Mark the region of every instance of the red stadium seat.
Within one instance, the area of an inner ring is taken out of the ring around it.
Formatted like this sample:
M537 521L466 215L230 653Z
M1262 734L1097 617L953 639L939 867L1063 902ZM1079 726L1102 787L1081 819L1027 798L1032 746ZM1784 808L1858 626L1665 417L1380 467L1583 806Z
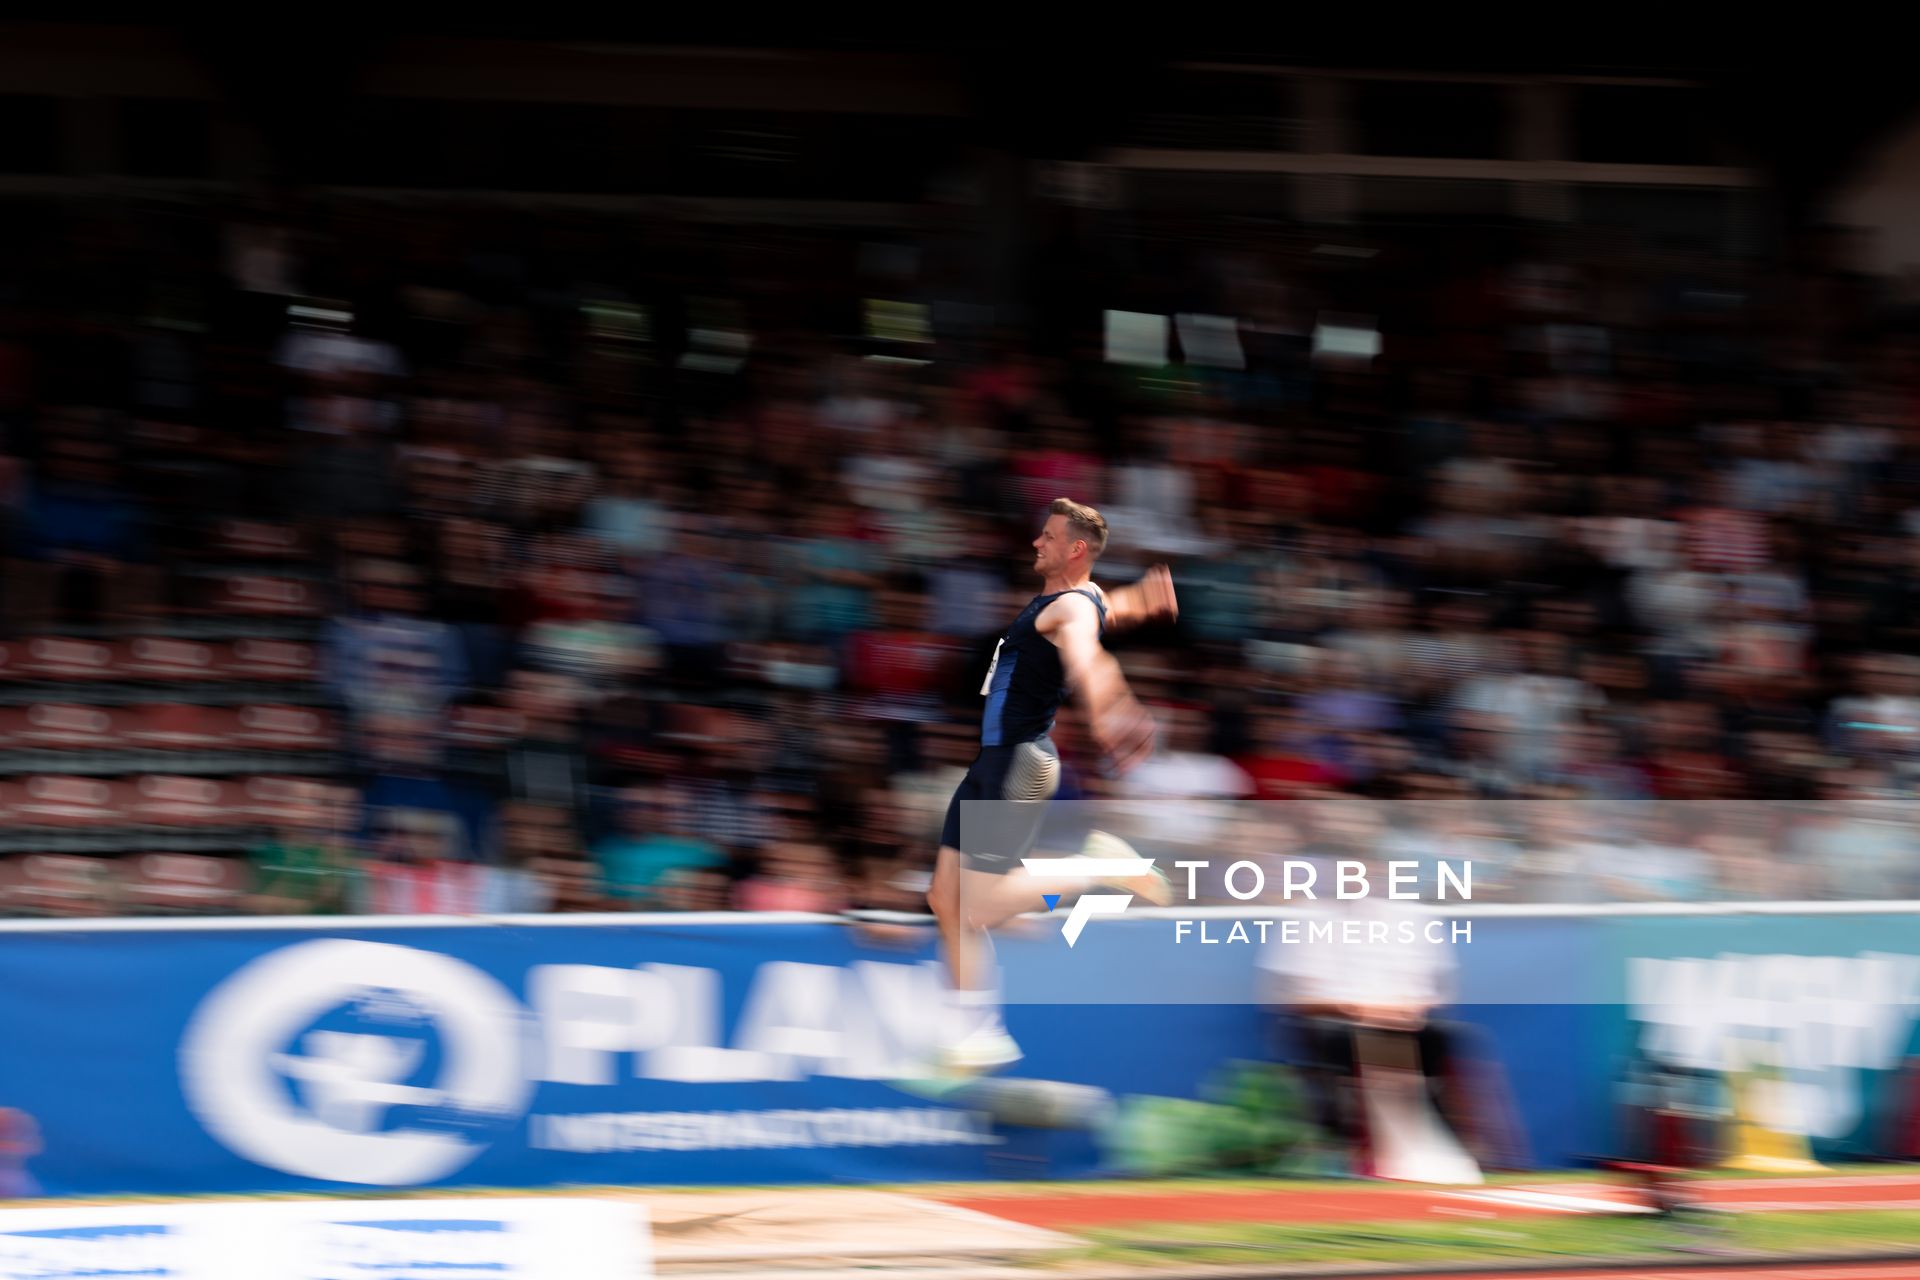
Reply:
M208 599L208 607L213 613L284 617L312 617L321 613L320 594L313 584L301 580L254 574L234 574L216 580Z
M233 740L233 718L230 712L192 704L158 703L130 712L125 734L130 745L149 750L211 751L227 748Z
M24 667L25 646L19 641L0 642L0 682L10 682L26 678Z
M220 673L216 648L203 642L162 637L147 637L133 640L126 647L121 666L128 678L145 681L197 681L215 679Z
M77 856L34 853L0 860L0 913L34 916L81 916L106 914L114 908L115 890L112 864L104 859Z
M316 678L317 664L312 646L299 642L265 639L246 639L235 642L230 653L229 670L235 679L281 682L308 681Z
M237 712L231 708L215 707L201 708L202 713L201 724L211 750L228 751L237 749L240 743L240 734Z
M250 705L238 712L237 731L239 745L267 751L327 751L336 748L337 738L330 716L321 711L303 707L278 705Z
M163 914L230 913L237 908L247 882L245 865L235 859L183 853L146 853L122 859L120 866L122 883L121 902L126 910Z
M126 785L93 778L52 775L37 775L27 779L21 786L14 808L14 825L31 828L92 829L120 825L124 820L126 805Z
M134 783L132 813L137 825L149 827L221 827L245 825L245 820L233 804L237 790L230 784L211 779L166 775L142 776Z
M19 731L20 745L31 748L66 750L112 750L122 747L123 741L117 723L125 713L116 708L80 704L38 703L29 707Z
M50 680L99 680L117 674L113 646L99 641L48 637L33 639L27 643L23 670L29 677Z
M23 745L20 736L26 717L25 709L14 707L0 707L0 751L4 751L16 749Z
M228 520L221 523L216 532L212 548L216 554L237 558L266 559L292 559L304 555L304 548L296 530L290 526L242 520Z
M241 814L252 824L275 826L292 821L310 811L316 802L319 785L308 779L262 776L246 778L239 803Z

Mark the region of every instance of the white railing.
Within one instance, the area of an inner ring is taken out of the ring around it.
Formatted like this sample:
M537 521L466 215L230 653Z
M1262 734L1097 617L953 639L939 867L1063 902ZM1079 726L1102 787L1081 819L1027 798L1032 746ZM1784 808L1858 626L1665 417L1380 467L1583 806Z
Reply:
M721 912L681 913L654 912L475 915L104 917L69 917L0 920L0 933L191 931L241 931L342 932L414 928L560 928L578 926L672 927L882 923L933 926L932 916L904 912L864 911L838 915L798 912ZM1596 904L1474 903L1427 904L1427 908L1460 918L1704 917L1828 915L1920 915L1920 900L1865 900L1692 903ZM1249 904L1129 909L1125 919L1280 919L1306 915L1300 908L1274 904ZM1034 911L1029 918L1043 918L1046 913Z

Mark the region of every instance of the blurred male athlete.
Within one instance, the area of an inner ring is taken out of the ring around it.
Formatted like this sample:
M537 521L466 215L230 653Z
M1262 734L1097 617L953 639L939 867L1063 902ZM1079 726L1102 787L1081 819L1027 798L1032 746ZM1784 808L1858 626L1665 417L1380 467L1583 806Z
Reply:
M1032 908L1044 892L1070 898L1103 883L1163 906L1171 899L1170 883L1157 868L1127 879L1036 880L1021 864L1036 840L1046 802L1058 788L1060 758L1049 736L1056 713L1070 691L1077 696L1097 745L1117 772L1125 773L1153 750L1153 722L1131 693L1116 660L1102 647L1102 632L1178 615L1170 573L1163 565L1152 568L1138 583L1108 592L1091 582L1090 574L1109 537L1105 519L1092 508L1062 497L1052 503L1045 525L1032 544L1043 589L1019 614L998 644L980 693L986 698L979 753L949 804L928 901L938 922L954 1008L939 1066L960 1073L993 1070L1023 1056L1003 1025L989 930ZM1094 831L1081 851L1082 857L1136 858L1134 850L1112 835Z

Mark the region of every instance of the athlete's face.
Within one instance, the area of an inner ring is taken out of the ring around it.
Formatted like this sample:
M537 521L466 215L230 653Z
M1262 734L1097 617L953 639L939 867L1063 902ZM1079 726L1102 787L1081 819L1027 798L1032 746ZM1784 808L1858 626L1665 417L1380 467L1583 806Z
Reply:
M1075 542L1068 529L1066 516L1052 515L1032 544L1035 551L1034 571L1044 576L1066 570Z

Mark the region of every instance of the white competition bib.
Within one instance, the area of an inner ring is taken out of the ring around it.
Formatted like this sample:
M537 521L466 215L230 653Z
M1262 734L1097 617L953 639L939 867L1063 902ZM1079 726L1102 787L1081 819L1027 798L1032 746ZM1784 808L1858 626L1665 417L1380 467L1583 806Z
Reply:
M1001 650L1005 642L1004 636L997 644L988 670L980 690L982 696L988 695L997 666Z

